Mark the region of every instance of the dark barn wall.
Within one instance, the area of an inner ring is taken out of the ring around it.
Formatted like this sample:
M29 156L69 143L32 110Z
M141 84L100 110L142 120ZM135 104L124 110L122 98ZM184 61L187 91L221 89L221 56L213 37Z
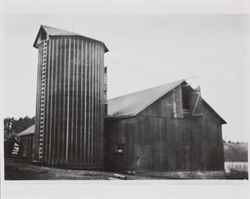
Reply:
M38 45L39 56L37 89L36 126L35 157L38 161L38 159L48 165L55 166L62 166L82 168L103 168L103 156L104 144L103 145L104 134L104 47L102 43L75 36L54 36Z
M30 160L32 160L33 151L34 135L35 134L31 134L29 135L21 136L20 139L20 149L19 154L20 156Z
M223 148L222 129L221 120L214 115L214 114L209 107L204 104L203 104L202 108L203 114L203 119L204 143L204 154L205 160L203 161L206 161L205 169L210 170L223 170L224 168L224 155Z
M166 130L167 128L166 119L158 117L158 118L154 117L138 116L137 119L138 126L138 130L136 133L136 145L135 149L136 157L136 171L147 170L167 170L167 165L168 165L167 161L168 157L167 150L167 146L166 142L168 141Z
M138 116L137 146L137 154L140 158L140 162L138 170L151 170L164 171L168 170L171 171L180 170L185 171L194 170L198 170L202 169L201 163L202 137L202 127L200 122L194 121L190 119L176 119L170 118Z
M187 117L183 115L182 102L182 92L181 85L155 102L140 113L134 118L108 120L106 130L106 134L109 141L107 146L109 149L107 153L110 159L110 163L114 169L126 171L132 169L138 172L146 170L155 171L180 171L203 170L223 170L223 148L221 130L221 121L210 110L207 105L201 104L201 108L204 116ZM115 156L111 149L122 136L123 143L132 143L131 149L128 154L126 150L122 160L120 156Z
M205 104L201 104L203 116L194 116L183 117L182 106L182 100L181 87L177 87L174 91L169 93L154 103L143 111L137 116L138 128L136 138L137 151L136 156L140 156L140 164L138 169L145 170L223 170L224 164L221 122L209 108ZM176 103L176 117L174 118L174 111L173 104Z
M106 119L105 124L105 150L106 148L105 155L105 166L107 170L114 170L131 171L135 169L135 133L137 128L136 125L136 118L132 118L113 120ZM124 152L122 153L117 153L116 148L118 144L123 144L124 146Z
M179 86L155 102L137 115L138 131L136 131L136 154L137 160L136 169L137 171L144 170L155 170L159 171L170 170L175 170L176 154L176 145L180 145L180 138L176 131L178 124L178 120L173 118L183 118L182 105L182 97L181 86Z

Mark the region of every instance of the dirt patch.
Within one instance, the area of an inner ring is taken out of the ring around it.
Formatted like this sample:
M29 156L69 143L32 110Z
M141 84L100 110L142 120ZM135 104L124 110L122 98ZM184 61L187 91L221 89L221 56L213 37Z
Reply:
M212 179L226 179L225 172L223 171L173 171L175 172L169 171L165 172L165 171L163 172L142 172L140 175L153 177L151 176L157 177L160 179L169 179L184 180L201 179L205 180Z
M9 159L5 159L5 179L8 180L115 180L113 179L121 180L120 178L116 178L115 174L117 174L113 172L99 171L84 170L64 169L50 167L40 166L29 164L29 163L22 160ZM140 179L153 179L150 177L146 177L131 175L129 175L121 174L127 177L123 179L131 180Z

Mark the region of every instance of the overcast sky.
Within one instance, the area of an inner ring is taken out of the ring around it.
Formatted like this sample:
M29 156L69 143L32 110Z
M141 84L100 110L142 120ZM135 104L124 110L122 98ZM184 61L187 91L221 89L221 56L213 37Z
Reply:
M3 41L4 65L3 69L4 77L4 117L22 117L26 115L35 116L36 79L38 60L38 51L32 46L39 28L41 24L52 26L71 31L103 41L110 50L105 55L105 64L108 68L108 94L109 98L185 78L194 87L200 85L202 96L227 122L223 127L223 135L226 140L246 141L249 127L247 123L249 119L247 113L247 93L249 86L247 80L247 68L249 64L247 46L249 31L249 21L246 15L124 15L45 15L39 14L35 15L4 15Z

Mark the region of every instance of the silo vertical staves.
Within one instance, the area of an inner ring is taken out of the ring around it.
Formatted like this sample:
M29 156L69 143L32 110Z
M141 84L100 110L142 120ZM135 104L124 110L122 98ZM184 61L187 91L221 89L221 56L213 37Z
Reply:
M36 116L36 131L35 138L34 158L48 165L73 167L82 168L103 168L103 160L105 103L104 72L104 53L109 51L103 42L70 32L46 26L41 26L33 47L38 48L38 62Z

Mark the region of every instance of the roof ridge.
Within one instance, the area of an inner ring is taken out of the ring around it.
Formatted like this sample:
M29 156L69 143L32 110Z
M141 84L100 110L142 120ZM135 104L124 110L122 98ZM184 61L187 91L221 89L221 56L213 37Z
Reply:
M176 83L174 82L178 83L176 82L181 82L185 81L185 79L182 79L178 80L171 82L163 84L149 88L137 91L135 91L131 93L129 93L119 96L108 99L109 100L111 100L123 97L130 95L139 93L144 92L149 90L154 89L165 86L171 84Z
M76 33L72 31L64 30L66 29L57 28L52 26L44 25L42 23L41 27L45 28L43 27L53 29L66 32L75 34L80 35L79 33Z
M19 136L17 137L28 135L36 133L35 132L35 124L33 124L31 125L16 135Z
M185 81L185 79L181 79L181 80L176 81L161 85L147 89L141 90L141 91L128 94L114 98L109 99L108 102L108 116L109 118L116 117L114 118L126 117L130 116L128 117L134 116L138 114L160 98L165 95Z

